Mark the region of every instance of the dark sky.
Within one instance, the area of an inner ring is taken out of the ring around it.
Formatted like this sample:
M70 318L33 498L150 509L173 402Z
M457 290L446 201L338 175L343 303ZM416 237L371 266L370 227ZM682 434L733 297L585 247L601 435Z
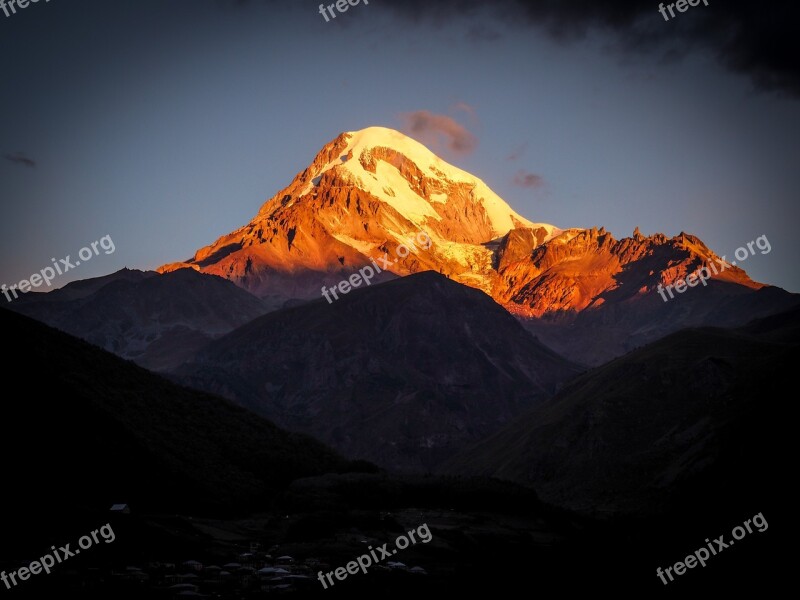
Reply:
M644 233L695 233L722 256L765 234L773 250L741 264L754 278L800 292L796 224L800 159L800 71L796 3L708 1L664 21L656 2L369 0L327 22L318 12L319 2L238 0L41 0L8 17L0 10L3 94L0 98L0 283L11 284L108 234L117 247L58 279L56 285L129 267L151 268L190 256L197 248L246 223L265 200L284 186L338 133L376 125L399 128L426 143L452 163L478 176L528 219L569 227L604 226L618 237L628 236L637 224Z

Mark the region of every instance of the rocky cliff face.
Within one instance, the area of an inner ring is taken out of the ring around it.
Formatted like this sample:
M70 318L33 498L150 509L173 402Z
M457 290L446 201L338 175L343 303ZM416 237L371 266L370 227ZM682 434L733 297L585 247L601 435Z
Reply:
M751 280L741 268L729 264L720 272L721 259L695 236L683 233L670 239L661 234L643 236L637 229L632 236L618 240L602 228L565 232L546 242L537 244L533 234L518 230L509 233L500 247L498 270L502 283L496 288L498 301L517 314L534 317L551 316L569 317L589 308L597 308L607 302L634 301L638 298L655 296L658 285L666 286L686 277L704 266L711 266L719 272L713 279L743 286L751 291L765 287Z

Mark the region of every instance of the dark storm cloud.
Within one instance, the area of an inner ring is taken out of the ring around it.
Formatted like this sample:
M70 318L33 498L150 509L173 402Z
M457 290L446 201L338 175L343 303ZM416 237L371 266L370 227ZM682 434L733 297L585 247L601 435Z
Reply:
M20 152L16 152L16 153L4 155L4 158L11 163L30 168L36 168L36 161L26 156Z
M762 3L740 0L708 0L710 6L698 5L666 22L658 10L658 3L653 0L495 0L490 3L480 0L383 0L398 14L414 22L429 21L440 24L459 16L478 17L491 13L495 18L511 23L540 27L556 40L567 41L583 38L590 29L605 30L615 35L618 47L625 53L654 53L665 59L675 59L700 48L709 49L726 68L748 76L759 89L800 96L800 38L795 31L800 13L800 4L792 0L777 0Z

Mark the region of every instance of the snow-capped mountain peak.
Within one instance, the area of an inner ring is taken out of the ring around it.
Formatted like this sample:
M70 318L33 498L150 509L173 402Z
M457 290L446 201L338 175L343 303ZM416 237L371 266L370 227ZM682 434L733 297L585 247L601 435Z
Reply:
M603 306L607 302L634 302L643 299L659 302L654 290L658 284L668 284L715 257L698 239L684 235L669 239L661 233L648 237L634 231L633 237L616 240L602 228L562 230L552 225L532 222L517 213L478 178L442 160L422 144L397 131L379 126L342 134L323 147L306 169L296 175L289 185L269 199L250 223L197 251L191 260L162 266L162 272L188 267L224 277L265 299L274 299L277 307L290 298L319 298L321 286L335 285L378 258L389 257L378 280L432 269L470 287L481 289L511 311L525 316L572 315ZM716 277L747 288L758 289L742 270L735 268ZM430 247L420 248L419 237L423 231L431 240ZM407 240L417 238L417 245L408 252Z
M390 269L396 276L433 269L491 293L496 277L492 272L495 247L510 230L522 228L531 230L536 245L564 233L554 225L534 223L522 217L478 178L442 160L422 144L397 131L377 126L358 131L343 133L320 150L308 168L297 174L290 184L267 201L250 224L218 239L215 243L198 251L190 261L163 266L161 272L187 267L224 276L260 296L282 298L313 296L322 284L330 282L403 244L409 237L424 231L432 241L432 248L399 259Z
M442 221L444 217L435 205L448 203L454 196L466 193L469 201L480 206L486 214L492 237L499 237L516 227L545 228L549 240L561 231L550 224L533 223L517 213L480 179L444 161L422 144L398 131L383 127L370 127L359 131L343 133L320 151L309 169L298 175L294 183L285 191L297 197L313 194L315 187L319 186L326 175L333 179L342 180L365 191L390 206L419 228L428 227L430 221ZM262 209L260 215L270 214L275 207L268 202ZM460 194L449 193L457 188Z

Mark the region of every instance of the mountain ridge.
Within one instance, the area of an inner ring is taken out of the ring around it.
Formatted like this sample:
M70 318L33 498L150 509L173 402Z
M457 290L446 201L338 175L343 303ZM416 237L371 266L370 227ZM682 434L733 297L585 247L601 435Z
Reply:
M443 464L441 471L449 474L490 476L534 486L544 501L588 513L655 514L683 502L687 507L702 501L711 506L727 498L758 500L781 497L763 492L781 486L781 462L789 456L790 433L782 431L782 419L774 420L775 411L782 411L775 401L792 378L785 366L796 361L800 353L800 309L796 308L734 329L703 327L679 331L576 377L551 398ZM747 471L747 482L736 475Z
M14 312L0 308L2 330L16 339L15 348L7 358L7 366L13 373L40 373L31 385L36 391L20 397L10 394L0 406L0 422L5 426L0 445L4 455L23 457L37 468L19 469L13 477L14 493L3 501L11 515L10 503L27 512L61 510L86 507L107 511L113 502L132 503L136 508L160 511L189 510L238 511L257 508L275 499L294 478L350 470L351 463L320 442L300 434L288 432L222 398L182 387L82 340ZM43 493L43 480L48 488L70 491L55 504L51 494Z
M322 289L334 286L384 254L396 259L373 283L430 270L487 293L557 352L579 363L598 364L683 327L710 324L741 325L750 319L786 309L800 301L800 297L786 293L760 294L758 303L744 298L771 286L753 281L741 267L724 261L697 236L683 232L670 238L660 232L645 237L637 227L631 236L617 239L602 227L563 229L550 224L532 222L516 212L480 179L442 160L421 144L395 130L375 126L360 131L343 133L322 147L308 167L296 175L290 184L264 203L250 223L198 250L190 260L161 266L162 273L189 268L227 278L275 307L319 298ZM704 285L665 304L658 292L706 266L712 275ZM430 248L408 252L403 242L423 231L432 241ZM722 303L734 318L719 324L708 307ZM590 329L599 328L611 341L604 348L594 342ZM571 342L578 328L578 340Z
M458 284L434 272L422 272L377 286L357 289L330 305L322 299L265 315L208 344L189 361L172 372L183 384L219 394L292 430L303 431L333 446L346 456L365 459L393 470L429 469L467 442L487 434L525 409L551 396L560 384L583 370L537 341L518 321L483 292Z
M245 290L222 278L186 270L166 274L124 269L107 276L73 282L63 288L47 293L30 293L11 303L8 309L32 317L153 370L165 371L179 364L207 342L267 312L270 306Z

